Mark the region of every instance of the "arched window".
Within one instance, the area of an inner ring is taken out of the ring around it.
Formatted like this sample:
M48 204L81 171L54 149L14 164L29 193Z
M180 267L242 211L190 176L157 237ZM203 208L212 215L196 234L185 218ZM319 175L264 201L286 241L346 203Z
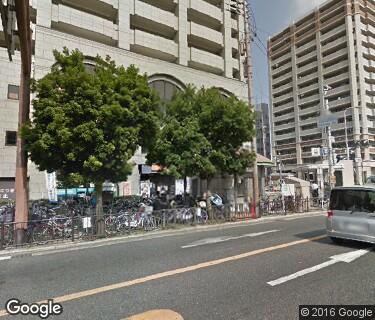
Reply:
M150 83L150 87L151 87L157 91L162 102L168 102L170 101L177 90L181 90L175 85L165 80L157 80L155 81Z
M172 76L165 74L156 74L150 77L149 78L149 85L158 92L159 95L162 102L166 102L171 101L171 100L173 96L176 91L181 90L185 88L185 85L180 81Z

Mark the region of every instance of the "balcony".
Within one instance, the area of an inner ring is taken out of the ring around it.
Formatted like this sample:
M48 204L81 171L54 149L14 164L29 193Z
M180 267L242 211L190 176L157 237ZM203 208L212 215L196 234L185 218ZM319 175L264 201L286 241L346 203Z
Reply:
M290 62L288 63L287 63L276 68L272 70L272 75L275 76L279 75L286 72L290 72L292 65L292 63Z
M139 30L134 30L134 40L131 46L131 51L138 53L155 58L167 61L172 62L176 61L178 54L178 45L174 41Z
M291 99L293 99L293 92L292 92L285 94L281 96L274 98L273 101L274 104L282 103L283 101L287 101Z
M334 41L330 42L322 47L322 51L323 53L340 45L347 42L347 39L345 35L339 38Z
M288 72L288 73L282 76L278 77L272 81L273 83L273 85L277 85L282 82L286 80L290 79L290 82L292 82L292 76L291 72Z
M306 97L304 97L300 98L298 104L300 106L306 105L307 104L315 102L319 103L320 99L320 95L318 94L315 95Z
M317 68L318 66L318 62L316 61L314 61L310 63L299 68L298 69L298 74L304 73L304 72L312 70Z
M188 36L188 42L195 46L206 49L208 51L220 52L223 47L223 37L222 33L212 29L190 21L190 33ZM237 47L238 49L238 44Z
M317 72L315 72L306 76L299 76L297 81L299 85L301 85L305 83L313 80L318 78L318 76Z
M343 95L350 92L350 86L347 84L332 89L327 92L327 98L329 98L336 95L340 95L339 94Z
M231 28L235 30L239 30L239 27L237 19L231 19Z
M322 129L320 128L314 128L312 129L304 130L300 130L300 136L307 136L321 133L322 131Z
M344 98L338 99L329 102L329 108L331 109L336 108L341 106L346 105L351 103L351 99L350 97L346 97Z
M348 67L348 60L345 60L330 66L323 69L323 75L325 76L329 74L338 72L343 69Z
M311 59L315 57L317 57L317 53L316 50L313 51L305 55L299 57L298 56L296 60L297 64L299 64L307 60Z
M134 14L131 18L131 25L136 28L141 29L145 31L149 31L156 34L171 38L175 37L175 34L178 29L178 18L172 13L161 9L157 7L142 1L136 0L134 2Z
M190 57L189 66L190 66L197 69L221 75L223 73L224 69L224 59L220 56L192 47L190 49Z
M302 88L299 89L299 93L300 95L304 95L314 91L319 90L319 84L317 83L315 83L306 87Z
M347 25L343 24L320 36L322 42L323 41L324 41L330 38L330 37L334 37L343 32L346 31L346 26Z
M290 52L288 53L283 55L275 59L272 59L272 67L281 63L284 62L284 61L289 59L291 62L291 54Z
M99 42L111 45L114 45L118 39L118 35L117 26L112 22L103 18L59 4L61 5L52 5L52 27L57 30L80 37Z
M316 46L316 40L314 37L314 39L305 44L301 46L296 48L296 53L299 54L308 49L314 46L315 44Z
M290 111L292 112L279 116L275 116L274 114L273 118L273 122L277 122L289 120L292 122L294 122L295 121L294 110Z
M272 90L274 96L275 95L281 93L285 91L292 90L292 83L290 83L292 82L288 83Z
M348 56L348 49L346 48L342 49L341 49L324 57L323 56L322 62L324 63L328 63L333 60L343 58L343 57L347 58Z
M218 7L203 0L190 0L189 3L188 13L188 17L190 20L214 29L219 30L219 29L223 22L223 14L221 8Z
M325 80L325 84L332 86L337 83L349 82L349 77L348 72L345 72L343 73Z
M293 127L295 126L294 121L294 117L293 120L289 123L284 124L280 125L274 125L275 129L273 130L277 131L275 130L279 131L287 129L290 129L292 125ZM279 119L278 120L279 122Z
M50 1L50 2L62 5L65 5L72 8L76 9L80 11L84 11L88 13L92 13L93 15L101 17L111 21L115 23L117 18L118 10L118 0L89 0L91 1L83 0L60 0L58 1ZM33 8L37 9L37 4L38 0L33 0ZM39 2L39 6L41 5Z
M289 154L279 155L278 158L282 160L296 159L297 156L296 153L287 153Z
M277 141L289 139L294 138L296 137L296 133L294 132L283 134L278 134L276 131L275 134L275 141Z
M292 110L294 110L294 104L295 103L291 102L283 105L278 106L274 106L274 112L277 112L278 113L284 110L287 110L293 108Z
M239 42L237 38L231 38L231 44L232 48L236 48L234 49L239 50Z
M321 111L320 110L320 107L318 103L316 106L308 107L310 108L300 109L299 112L299 116L301 116L312 113L317 112Z

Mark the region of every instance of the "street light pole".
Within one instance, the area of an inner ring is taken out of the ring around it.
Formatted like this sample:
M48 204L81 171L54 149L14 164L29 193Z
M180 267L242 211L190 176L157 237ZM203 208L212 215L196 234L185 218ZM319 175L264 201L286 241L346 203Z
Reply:
M332 181L333 171L333 157L332 146L331 127L327 125L328 150L329 176L329 184L330 190L332 189L333 185ZM324 94L324 102L326 110L329 111L329 103L327 98L326 97L327 94L330 89L331 91L331 87L329 86L324 86L323 90Z

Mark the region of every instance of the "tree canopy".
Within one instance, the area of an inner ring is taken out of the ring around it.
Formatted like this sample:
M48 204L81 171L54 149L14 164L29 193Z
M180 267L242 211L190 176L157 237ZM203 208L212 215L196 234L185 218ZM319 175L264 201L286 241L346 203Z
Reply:
M214 88L204 88L198 89L193 86L189 86L184 90L176 93L173 99L166 106L166 115L165 124L161 129L155 143L151 149L148 158L148 162L154 162L164 165L172 172L178 176L199 176L203 178L210 178L216 173L241 174L251 165L254 155L250 152L242 148L243 143L251 140L254 134L254 117L247 104L233 96L227 97L222 96L219 90Z
M39 80L33 82L32 89L36 96L33 102L34 109L31 121L21 130L31 159L40 169L50 172L56 171L61 181L66 185L92 182L95 184L97 200L97 234L101 236L104 232L104 223L102 217L102 183L107 180L112 182L125 181L133 169L129 161L139 146L151 146L159 129L158 104L157 94L149 87L147 75L141 75L135 66L128 67L118 66L108 56L104 59L98 56L95 60L94 68L85 66L85 56L78 50L70 51L65 48L62 52L54 51L55 63L48 74Z
M104 59L98 56L95 60L95 68L90 71L85 65L85 59L82 53L77 50L70 52L65 48L63 52L53 51L56 62L49 73L39 80L33 83L32 90L36 95L33 104L34 109L32 121L23 128L23 134L31 160L36 163L40 170L57 171L63 179L86 182L103 183L106 179L115 182L125 180L131 171L129 160L135 152L138 146L149 146L158 132L158 99L154 91L148 87L147 76L139 74L138 68L132 66L128 67L118 66L108 57Z

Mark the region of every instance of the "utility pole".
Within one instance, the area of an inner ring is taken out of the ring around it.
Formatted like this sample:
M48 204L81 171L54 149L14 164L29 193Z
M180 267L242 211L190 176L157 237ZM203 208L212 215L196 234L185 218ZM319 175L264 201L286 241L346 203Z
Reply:
M28 163L24 140L21 136L21 128L29 120L30 104L30 86L32 51L32 41L30 23L29 0L15 0L15 6L17 21L18 33L20 42L21 60L21 78L19 90L19 118L17 140L16 169L15 185L16 193L15 224L15 244L21 244L24 242L25 230L27 229L28 213L28 196L27 165Z
M253 82L252 59L251 48L252 34L254 31L251 22L251 18L252 18L249 0L231 0L230 7L230 11L239 14L243 15L244 19L245 27L244 33L245 35L245 42L243 47L245 56L246 57L245 70L247 80L248 98L248 102L250 110L255 114L255 110L253 104L253 97L252 86ZM251 148L255 155L255 159L253 163L252 169L253 175L253 185L252 204L251 204L255 211L257 217L259 217L259 180L258 176L257 153L256 136L254 136L251 143L252 147Z
M285 213L285 200L283 190L282 191L283 185L282 173L281 166L281 160L277 155L276 159L276 163L277 161L279 175L280 185L280 189L282 204L283 213Z

